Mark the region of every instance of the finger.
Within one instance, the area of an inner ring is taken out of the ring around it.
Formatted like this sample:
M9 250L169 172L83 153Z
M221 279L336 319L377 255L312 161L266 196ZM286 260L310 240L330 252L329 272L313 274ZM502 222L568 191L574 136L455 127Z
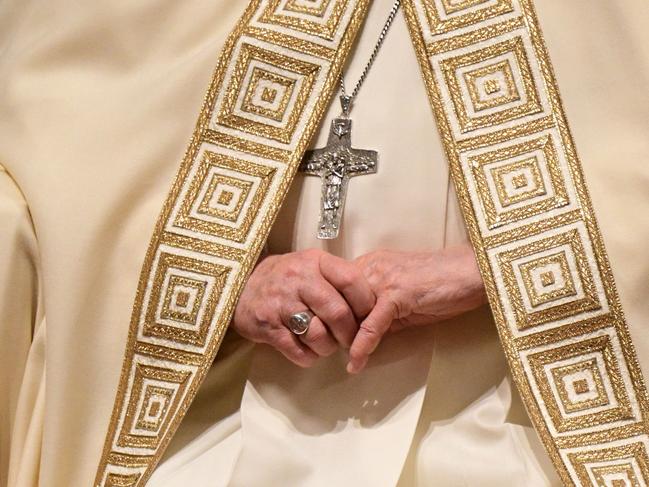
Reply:
M269 344L279 351L289 360L299 366L305 368L310 367L315 364L318 358L315 352L301 342L290 330L283 328L279 328L275 333L273 339L269 341Z
M358 329L358 324L353 312L344 297L326 280L322 277L312 279L310 282L299 290L299 296L302 300L325 325L336 340L342 347L349 348Z
M338 344L322 321L316 316L312 318L312 319L306 332L298 337L301 342L309 347L313 352L322 357L330 356L332 354L338 349Z
M324 254L320 259L320 271L323 277L336 289L342 294L350 306L357 319L362 320L368 315L374 306L376 301L375 296L368 282L357 265L339 257L328 254Z
M346 369L350 373L359 373L366 365L370 355L378 346L383 336L387 331L396 315L394 303L386 299L379 299L376 305L367 317L361 324L358 332L350 348L349 355L350 359Z

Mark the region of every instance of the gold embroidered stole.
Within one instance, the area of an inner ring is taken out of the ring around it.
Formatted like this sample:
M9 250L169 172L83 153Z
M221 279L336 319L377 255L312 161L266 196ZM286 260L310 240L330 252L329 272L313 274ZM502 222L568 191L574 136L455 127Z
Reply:
M510 367L530 416L565 485L642 485L649 482L647 395L620 304L531 0L406 0L404 8L467 225ZM225 44L191 141L158 222L142 268L116 401L95 483L99 486L144 486L181 421L216 354L243 285L253 267L302 156L325 111L343 63L366 12L370 0L253 0Z
M479 263L501 339L514 378L533 423L564 484L583 486L645 485L649 480L647 393L615 287L614 280L563 109L550 61L531 0L413 0L404 7L465 219Z

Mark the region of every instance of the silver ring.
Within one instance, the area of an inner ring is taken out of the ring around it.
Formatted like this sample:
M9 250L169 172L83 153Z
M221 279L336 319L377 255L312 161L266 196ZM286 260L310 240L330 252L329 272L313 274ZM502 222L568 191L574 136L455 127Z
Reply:
M296 335L301 335L305 334L308 330L311 321L315 315L311 311L308 310L297 313L290 316L288 326L289 330Z

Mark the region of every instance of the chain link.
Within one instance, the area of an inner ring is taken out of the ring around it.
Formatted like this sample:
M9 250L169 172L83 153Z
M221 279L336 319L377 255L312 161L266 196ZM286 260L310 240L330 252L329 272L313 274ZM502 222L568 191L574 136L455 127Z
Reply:
M340 87L342 96L348 99L349 106L352 106L354 100L358 94L362 85L363 85L383 43L400 7L401 0L395 0L378 38L377 42L365 67L350 96L346 95L346 90L343 73L340 74Z

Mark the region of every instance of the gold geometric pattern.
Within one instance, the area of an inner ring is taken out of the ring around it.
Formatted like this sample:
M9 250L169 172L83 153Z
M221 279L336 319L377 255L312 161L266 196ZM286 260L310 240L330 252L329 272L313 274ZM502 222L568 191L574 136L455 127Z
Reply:
M465 157L469 168L465 171L477 188L476 192L487 228L492 229L506 226L537 215L569 206L570 200L560 166L559 157L553 136L549 134L530 139L524 142L511 145L503 145L497 149Z
M117 445L121 447L131 447L138 448L147 447L151 448L155 446L172 418L181 401L191 375L189 371L180 372L174 369L137 364L135 368L133 391L130 401L127 406L123 427L117 439ZM151 411L155 404L158 404L157 415L149 421L142 421Z
M158 387L151 385L147 385L145 390L144 397L136 425L136 429L156 432L160 430L163 418L165 417L173 395L173 391L162 387Z
M173 320L193 325L195 325L203 300L207 286L206 282L176 275L170 275L164 300L160 316L163 319Z
M498 199L500 203L500 206L504 208L529 199L547 194L542 175L540 171L538 159L534 156L511 164L490 169L491 176L496 186Z
M429 26L430 32L434 34L442 34L454 30L468 27L477 23L482 23L491 19L508 14L514 10L512 0L423 0L422 3L425 10Z
M520 95L517 89L512 71L511 65L505 60L488 65L484 67L469 71L463 73L464 80L469 92L474 111L478 112L485 109L492 108L514 102L520 100Z
M501 83L498 79L494 78L492 79L488 79L483 81L482 86L484 87L484 91L486 95L492 95L501 92Z
M577 475L578 485L588 486L593 485L599 487L644 487L649 485L649 459L647 452L646 442L634 442L621 445L578 452L571 452L566 455L568 462Z
M203 234L217 236L237 242L247 241L254 218L268 196L268 189L276 171L269 167L207 151L204 155L196 174L184 199L174 222L174 226ZM224 190L233 195L227 204L220 204L219 198Z
M287 28L310 34L329 41L334 40L336 32L340 31L340 24L344 13L348 7L349 0L269 0L268 5L263 12L260 19L264 23L280 25Z
M608 405L609 401L603 384L603 380L599 370L597 359L593 358L580 362L551 369L555 387L557 388L561 403L562 409L567 412L573 412Z
M284 6L285 10L297 13L307 13L307 14L319 17L324 17L325 13L331 2L331 0L288 0Z
M560 251L542 258L536 259L520 264L519 269L523 281L527 287L527 296L533 308L561 298L575 296L577 292L571 274L570 267L568 263L566 251Z
M250 44L243 43L238 61L225 93L224 101L214 123L236 130L288 144L292 139L322 65L311 63ZM269 93L274 93L273 102L264 101L264 97L270 99Z
M255 263L302 156L316 130L337 84L336 79L369 7L369 0L251 0L244 14L225 43L192 138L158 220L142 268L132 313L122 370L109 427L95 481L96 487L144 487L191 403L218 350L246 278Z
M474 130L504 123L527 116L543 112L539 94L535 85L532 70L522 37L514 37L478 50L440 60L440 67L450 91L461 133L466 133ZM491 94L487 94L485 84L489 81L497 81L499 89Z
M140 474L134 474L124 475L112 473L107 475L105 487L133 487L137 485L137 483L141 476Z
M243 102L242 109L245 112L257 114L281 122L283 119L291 97L296 84L296 80L254 67L252 73L246 94Z
M145 316L143 336L161 338L202 347L205 343L213 314L222 295L225 283L231 269L215 264L180 255L163 252L158 257L153 273L153 283ZM177 301L184 292L187 296L187 304L183 306Z
M210 182L207 190L198 207L198 213L211 216L218 219L223 219L235 222L239 219L241 211L245 203L248 199L253 186L253 182L237 179L214 173Z
M585 425L602 424L623 421L631 421L635 419L624 385L622 374L609 335L604 335L542 351L528 354L526 359L532 371L535 385L538 389L542 398L542 408L546 410L556 431L560 433L582 429ZM580 387L578 392L574 387Z
M649 401L590 200L532 0L407 0L403 5L455 185L508 362L531 419L564 485L618 487L648 485Z
M508 299L514 313L516 329L522 330L598 310L602 307L587 254L579 231L575 229L532 242L497 254L498 269L502 276Z
M609 485L612 487L633 487L642 485L638 482L638 478L632 464L630 463L624 463L613 466L599 467L593 467L591 471L596 480L599 485Z
M493 3L488 0L441 0L441 4L446 15L450 15L458 12L465 11L470 8L473 8L477 6L484 5L488 3Z
M277 90L273 88L264 87L261 95L261 99L263 102L270 103L274 103L275 100L277 96Z

